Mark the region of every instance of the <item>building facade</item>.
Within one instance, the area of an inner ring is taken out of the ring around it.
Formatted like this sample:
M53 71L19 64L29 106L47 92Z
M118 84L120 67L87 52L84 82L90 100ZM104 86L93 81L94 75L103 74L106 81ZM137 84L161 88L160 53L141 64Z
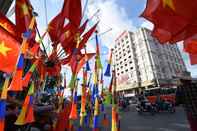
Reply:
M190 78L190 74L187 70L179 50L176 44L160 44L156 39L151 36L151 31L145 28L139 28L136 32L132 32L124 31L115 41L115 45L113 51L113 56L116 71L116 75L118 80L118 85L117 90L127 92L138 92L143 89L158 87L170 87L179 85L178 78Z

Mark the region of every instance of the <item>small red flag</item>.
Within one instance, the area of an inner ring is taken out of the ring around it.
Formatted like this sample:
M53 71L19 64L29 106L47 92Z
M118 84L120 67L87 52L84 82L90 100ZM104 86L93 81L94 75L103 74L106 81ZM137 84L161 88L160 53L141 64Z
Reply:
M33 11L31 4L29 0L16 0L15 13L16 27L18 35L19 36L21 37L23 32L24 34L27 30L28 32L29 26L30 24L33 16L32 13L33 15L32 11ZM35 31L34 29L34 33L31 34L34 34L34 38L35 36Z
M82 16L81 0L67 0L67 4L64 6L63 11L63 16L65 16L69 21L71 23L76 27L79 27L81 22Z

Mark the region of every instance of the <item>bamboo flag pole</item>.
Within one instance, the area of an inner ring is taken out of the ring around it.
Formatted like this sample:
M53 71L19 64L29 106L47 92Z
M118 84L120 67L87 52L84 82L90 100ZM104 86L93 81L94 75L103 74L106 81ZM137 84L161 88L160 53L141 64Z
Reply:
M32 31L35 24L35 16L33 16L30 23L29 28L24 34L23 32L23 39L19 52L16 64L15 63L15 68L13 74L12 73L13 78L8 90L16 91L20 91L24 90L22 88L22 69L19 73L19 70L17 73L17 69L18 63L21 61L19 60L24 61L24 57L21 55L24 55L26 52L28 48L28 43L27 41L28 39L31 35L31 31Z

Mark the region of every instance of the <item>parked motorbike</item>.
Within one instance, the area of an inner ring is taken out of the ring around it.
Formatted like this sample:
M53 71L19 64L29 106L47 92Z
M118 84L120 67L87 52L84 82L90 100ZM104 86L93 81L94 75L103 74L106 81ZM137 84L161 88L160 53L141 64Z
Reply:
M169 101L166 101L164 100L160 102L156 102L156 104L155 104L157 112L165 112L166 111L170 113L175 113L176 109L175 111L175 104L174 106L173 102Z
M148 112L152 114L150 115L154 115L156 113L156 109L154 105L149 102L148 100L143 100L145 101L139 101L136 107L137 112L140 114L141 114L145 112Z

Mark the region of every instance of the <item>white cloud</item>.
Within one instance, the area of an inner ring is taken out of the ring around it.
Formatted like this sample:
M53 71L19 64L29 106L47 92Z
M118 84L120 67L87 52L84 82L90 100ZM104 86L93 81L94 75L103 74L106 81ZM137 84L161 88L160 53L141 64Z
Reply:
M97 18L94 17L93 21L97 21L98 19L100 20L99 27L98 29L100 33L104 32L112 28L112 31L109 32L101 36L102 40L102 43L108 47L108 48L112 48L115 40L118 35L125 30L134 30L135 28L131 19L130 20L124 8L118 5L117 0L98 0L95 2L92 0L90 0L88 8L88 17L91 17L96 10L99 9L100 9L100 13L99 13Z
M147 21L144 21L141 25L141 27L144 27L149 29L152 30L154 26L151 22Z

